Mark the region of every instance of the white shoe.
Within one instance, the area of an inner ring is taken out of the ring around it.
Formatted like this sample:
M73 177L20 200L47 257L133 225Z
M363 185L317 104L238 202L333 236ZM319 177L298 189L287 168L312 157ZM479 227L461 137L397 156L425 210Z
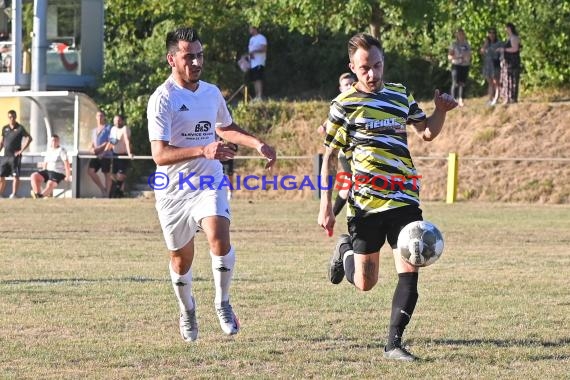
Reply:
M12 193L11 195L10 193L9 199L16 199L17 198L16 194Z
M239 320L233 311L232 307L229 302L230 301L226 301L221 303L221 305L216 305L216 312L220 321L220 325L224 333L228 335L234 335L238 333L240 328L240 324Z
M192 298L195 309L187 311L180 314L180 323L179 321L180 329L180 333L184 341L189 342L196 341L198 336L198 327L196 317L196 303L193 296Z

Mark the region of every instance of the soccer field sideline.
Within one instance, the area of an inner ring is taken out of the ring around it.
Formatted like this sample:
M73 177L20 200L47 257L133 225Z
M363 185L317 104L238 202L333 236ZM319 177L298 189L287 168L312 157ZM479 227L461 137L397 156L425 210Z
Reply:
M195 345L182 343L177 332L176 307L167 274L167 255L151 200L14 200L3 204L0 217L4 233L0 241L0 346L2 350L0 373L7 378L180 378L329 378L333 377L388 378L566 378L570 356L570 295L568 285L570 210L568 206L461 203L453 205L425 203L423 216L440 226L447 244L441 260L420 273L420 299L406 337L407 342L424 361L410 365L382 361L381 356L395 277L391 255L383 248L380 283L371 292L358 292L345 282L335 286L326 282L326 266L335 240L327 238L316 224L317 201L233 201L232 237L238 254L232 300L243 329L234 339L222 336L214 314L210 264L203 236L198 237L195 273L200 337ZM341 219L334 234L342 233L345 223ZM6 224L8 210L12 219L17 215L17 223ZM370 321L366 329L360 323Z

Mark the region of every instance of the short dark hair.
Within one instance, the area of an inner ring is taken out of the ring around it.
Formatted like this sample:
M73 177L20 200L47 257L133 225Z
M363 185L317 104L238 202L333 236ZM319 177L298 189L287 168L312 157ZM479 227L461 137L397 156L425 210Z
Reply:
M360 48L364 50L369 51L373 47L377 47L383 55L383 52L380 41L371 35L363 33L358 33L351 38L348 42L348 51L349 59L353 59L352 58L356 51Z
M168 53L175 54L178 50L178 41L197 42L195 41L201 42L198 33L194 28L190 27L181 27L167 33L166 38L166 48Z
M509 22L508 22L504 25L509 28L510 28L511 32L515 35L518 36L518 33L516 27L513 23Z
M60 138L59 135L55 134L51 134L53 135L50 137L55 138L59 139Z
M12 115L15 119L17 116L17 114L15 110L9 110L8 113L8 115Z

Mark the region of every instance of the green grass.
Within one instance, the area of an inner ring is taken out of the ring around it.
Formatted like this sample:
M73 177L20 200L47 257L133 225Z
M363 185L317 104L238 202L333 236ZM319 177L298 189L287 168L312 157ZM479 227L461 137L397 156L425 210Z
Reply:
M333 242L316 226L317 201L233 200L232 238L238 257L231 301L242 322L242 331L234 338L223 337L213 310L213 291L210 261L203 235L198 235L194 290L198 303L199 340L194 344L184 344L177 332L177 307L167 274L168 257L151 200L0 200L0 378L249 378L260 379L273 378L492 379L568 378L570 359L570 300L569 279L570 206L463 203L452 205L425 203L424 217L436 223L445 234L446 248L440 261L420 272L420 299L405 337L413 353L424 359L418 363L393 363L381 358L396 278L390 253L382 248L380 283L370 292L360 292L344 282L336 286L328 283L325 274ZM346 228L343 220L337 225L337 235Z

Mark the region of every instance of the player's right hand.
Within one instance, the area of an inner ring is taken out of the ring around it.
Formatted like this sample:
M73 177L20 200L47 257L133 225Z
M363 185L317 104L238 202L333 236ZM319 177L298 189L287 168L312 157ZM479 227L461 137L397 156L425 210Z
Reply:
M317 223L324 229L329 237L332 237L334 229L335 221L335 216L332 210L332 206L331 206L330 202L321 202Z
M257 149L260 154L268 160L268 161L265 166L265 169L269 169L272 168L275 163L277 159L277 155L274 148L264 143L257 148Z
M231 159L233 159L236 153L232 146L220 141L216 141L205 146L203 152L204 157L208 159L224 161Z

